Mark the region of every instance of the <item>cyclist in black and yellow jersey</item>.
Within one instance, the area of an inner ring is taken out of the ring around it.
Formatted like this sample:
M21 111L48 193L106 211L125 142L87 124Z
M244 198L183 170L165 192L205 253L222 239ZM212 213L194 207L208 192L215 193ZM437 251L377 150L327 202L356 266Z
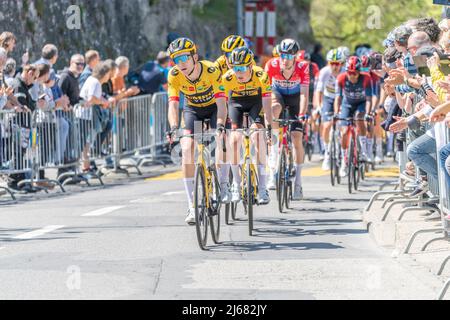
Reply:
M184 95L186 101L183 111L184 129L184 134L190 134L194 133L194 126L195 122L210 118L210 128L217 128L218 135L223 135L225 130L224 126L227 115L226 99L223 86L221 82L221 74L211 61L199 61L196 46L193 41L187 38L179 38L172 42L168 49L171 58L175 64L169 73L168 82L169 108L168 120L171 127L171 133L174 134L178 128L179 120L179 96L181 91ZM195 224L195 211L193 207L193 195L195 166L194 165L194 138L186 137L181 140L182 152L182 164L185 188L189 204L189 210L185 221L189 224ZM220 148L216 148L216 155L218 159L223 158ZM225 178L228 182L228 172Z
M266 72L261 68L252 64L254 60L254 56L251 50L246 47L240 47L233 50L230 56L229 62L232 69L225 73L222 78L222 82L228 99L228 113L232 123L232 129L237 129L242 128L243 122L243 114L247 112L253 128L264 128L264 122L267 126L267 137L270 141L270 136L272 124L271 93L271 87L270 80ZM259 191L258 200L259 204L267 204L270 202L269 193L266 187L266 159L267 149L266 142L263 135L259 132L254 134L252 138L255 143L257 158L258 177L259 179L258 187ZM233 151L231 159L231 168L233 172L232 201L240 201L240 191L241 177L238 164L240 152L239 153L242 136L241 133L236 131L231 133L230 141ZM260 116L262 108L264 111L264 116Z
M223 54L215 61L215 66L221 71L222 75L226 73L230 68L229 59L231 54L234 49L241 47L246 46L244 39L240 36L236 35L231 35L224 39L221 46L221 50ZM253 59L252 63L255 67L256 63Z

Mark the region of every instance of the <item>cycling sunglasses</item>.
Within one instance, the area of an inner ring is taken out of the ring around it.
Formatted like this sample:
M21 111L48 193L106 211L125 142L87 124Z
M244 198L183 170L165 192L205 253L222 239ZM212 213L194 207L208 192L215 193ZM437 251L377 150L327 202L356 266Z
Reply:
M175 64L178 64L182 62L184 63L188 61L190 57L190 55L183 55L175 57L174 56L173 60Z
M291 60L292 60L296 57L295 56L290 54L285 54L283 53L280 55L282 59Z
M233 71L236 72L246 72L248 70L248 66L233 66Z
M359 72L355 72L349 71L351 72L347 72L348 75L353 76L357 75L358 73Z

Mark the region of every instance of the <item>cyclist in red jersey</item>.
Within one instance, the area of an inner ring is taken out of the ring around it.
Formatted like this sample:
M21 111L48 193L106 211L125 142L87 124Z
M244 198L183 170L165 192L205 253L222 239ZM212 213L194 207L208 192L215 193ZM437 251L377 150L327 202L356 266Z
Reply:
M368 122L371 118L369 115L371 111L372 99L372 81L369 74L361 72L361 61L357 56L353 56L348 59L346 66L346 71L337 77L336 86L337 97L335 103L335 114L340 113L340 118L353 118L355 115L357 119L364 119ZM357 133L361 147L361 155L362 161L367 161L367 136L366 123L362 121L356 122L357 129ZM342 127L342 137L341 141L343 158L345 157L348 147L348 121L341 121ZM348 173L345 161L340 170L341 177L345 177Z
M309 68L307 64L296 61L296 56L299 50L299 45L294 39L285 39L280 43L279 50L280 57L272 59L266 64L265 69L268 74L272 84L272 111L275 119L279 118L284 108L289 107L289 119L297 119L301 115L305 115L307 110L309 82ZM294 149L296 174L293 200L301 200L303 197L303 191L301 181L301 171L303 163L304 155L302 140L302 132L303 128L301 123L293 123L291 126L291 132ZM268 185L268 189L275 189L276 174L279 150L279 142L276 138L271 148L269 160L270 174ZM279 128L278 123L274 121L273 126L276 136Z

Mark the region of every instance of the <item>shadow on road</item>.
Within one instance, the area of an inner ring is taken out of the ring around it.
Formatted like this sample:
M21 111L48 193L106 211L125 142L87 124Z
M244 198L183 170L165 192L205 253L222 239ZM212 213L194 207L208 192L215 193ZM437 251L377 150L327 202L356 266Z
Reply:
M299 250L328 249L343 249L344 247L325 242L306 242L284 243L276 243L256 241L252 242L248 242L242 241L243 242L233 241L224 241L217 246L209 248L209 251L216 252L249 252L267 250Z

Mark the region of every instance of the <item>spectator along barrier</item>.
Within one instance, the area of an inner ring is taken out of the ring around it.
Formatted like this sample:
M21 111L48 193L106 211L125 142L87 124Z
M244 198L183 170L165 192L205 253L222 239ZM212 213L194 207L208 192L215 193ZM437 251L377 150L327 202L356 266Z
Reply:
M115 171L128 173L123 167L135 167L140 175L139 167L145 163L161 161L166 158L158 154L165 142L165 133L168 129L167 118L167 93L159 93L152 95L145 95L121 100L107 109L79 104L68 110L44 110L40 109L30 112L0 111L0 176L7 179L14 178L19 181L16 186L26 192L34 192L42 190L48 192L49 186L58 186L62 192L65 192L64 186L72 182L82 181L90 185L90 180L96 179L103 185L100 170L94 170L98 161L106 163L105 167ZM44 173L46 169L58 169L57 179L46 179ZM0 186L0 190L15 199L14 192L6 186ZM129 158L132 164L121 164L120 159Z

